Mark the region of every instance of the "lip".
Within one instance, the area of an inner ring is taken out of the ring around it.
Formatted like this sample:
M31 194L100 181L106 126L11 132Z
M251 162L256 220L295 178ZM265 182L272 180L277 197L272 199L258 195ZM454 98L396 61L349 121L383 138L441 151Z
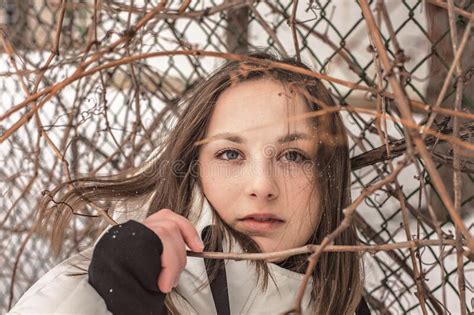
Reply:
M258 234L271 232L277 229L282 226L286 222L282 218L270 213L253 213L255 214L250 214L238 220L240 225L241 229L250 234L254 235L258 235ZM266 221L260 221L264 219Z
M275 215L271 213L254 213L246 216L239 220L254 219L270 219L274 220L281 221L283 222L284 220L276 215Z

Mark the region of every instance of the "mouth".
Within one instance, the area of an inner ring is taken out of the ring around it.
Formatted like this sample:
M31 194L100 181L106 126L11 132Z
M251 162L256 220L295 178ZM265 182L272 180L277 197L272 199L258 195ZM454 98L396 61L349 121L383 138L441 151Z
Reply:
M272 232L282 226L286 222L281 218L272 214L268 214L262 213L264 214L254 214L248 215L238 220L240 227L246 232L250 234L255 234Z

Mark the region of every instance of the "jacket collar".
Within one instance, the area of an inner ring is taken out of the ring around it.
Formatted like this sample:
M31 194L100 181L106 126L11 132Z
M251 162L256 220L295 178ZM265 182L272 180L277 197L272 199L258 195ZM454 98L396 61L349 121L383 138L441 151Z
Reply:
M209 286L206 267L202 258L188 257L188 261L177 288L177 293L190 303L197 313L218 313L215 306L223 301L215 303L213 295L216 296L216 291L223 290L228 293L230 313L235 314L272 314L285 312L291 308L302 279L304 275L286 269L272 263L267 264L270 274L268 285L265 291L259 282L256 268L254 263L247 261L238 261L226 260L224 266L225 276L218 279L220 286L217 290ZM193 205L190 211L190 218L200 235L205 228L215 223L215 215L211 205L198 186L193 191ZM236 241L224 239L222 245L223 252L228 252L231 246L232 252L243 253L242 249ZM312 279L310 279L303 301L305 313L311 313L307 306L310 300L312 283Z
M291 307L303 276L303 275L286 269L272 263L267 263L270 274L267 289L263 290L261 285L257 281L258 277L255 265L251 262L226 260L225 265L226 284L219 289L226 290L228 294L230 314L268 314L283 313ZM173 300L184 313L211 314L217 314L212 291L208 281L207 271L203 259L195 257L188 257L186 267L181 276L178 286L171 296ZM189 219L196 228L200 236L205 228L215 224L215 215L212 207L199 186L195 185L192 192L192 205L190 211ZM117 222L124 222L130 219L141 221L145 219L148 205L140 207L138 211L124 211L113 215ZM243 253L242 249L237 242L224 238L222 245L223 252L228 252L230 247L234 253ZM310 279L303 300L303 307L304 313L312 313L307 306L309 302L312 279Z

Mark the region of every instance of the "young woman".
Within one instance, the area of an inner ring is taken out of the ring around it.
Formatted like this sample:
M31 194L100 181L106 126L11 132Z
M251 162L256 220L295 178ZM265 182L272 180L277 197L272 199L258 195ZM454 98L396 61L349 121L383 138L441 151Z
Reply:
M250 55L241 62L229 61L196 88L183 102L183 110L173 130L145 165L114 177L81 179L74 182L75 188L64 194L60 202L43 214L46 219L54 216L53 245L59 244L63 230L71 216L71 211L89 203L101 209L101 201L119 201L139 205L132 209L127 206L124 212L129 217L141 209L146 209L146 218L135 216L135 220L120 219L122 223L107 230L97 242L90 260L73 257L52 270L31 288L12 309L12 313L33 313L130 314L272 314L285 312L291 307L307 264L307 254L268 262L210 260L186 256L186 247L195 252L208 251L241 252L273 252L318 243L339 225L343 218L342 210L350 200L350 169L345 129L338 112L323 111L335 104L321 81L314 78L275 66L275 62L308 70L305 65L292 59L279 59L267 54L259 53ZM323 253L303 298L303 313L320 314L361 314L369 310L361 299L363 290L359 254L347 253ZM336 239L335 244L356 245L357 237L354 227L349 227ZM88 275L70 276L75 272L73 264L88 268ZM58 187L51 195L58 193L64 187Z

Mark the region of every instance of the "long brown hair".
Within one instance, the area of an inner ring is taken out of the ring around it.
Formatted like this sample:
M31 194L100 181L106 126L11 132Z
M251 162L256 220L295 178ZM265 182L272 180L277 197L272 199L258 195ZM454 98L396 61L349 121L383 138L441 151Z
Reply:
M277 67L272 67L272 62L279 62L309 70L307 66L291 58L282 59L266 53L254 53L242 61L228 61L206 80L200 83L181 101L180 114L174 128L155 151L154 158L144 165L112 176L89 177L78 179L63 184L45 195L40 211L40 223L51 221L53 250L60 251L64 231L73 215L91 204L111 215L114 203L132 199L138 204L149 204L147 216L163 208L168 208L185 217L189 217L193 199L193 188L200 184L196 166L199 150L195 143L203 139L218 97L227 87L238 82L268 77L278 80L303 95L311 111L317 111L336 106L325 86L317 79ZM346 131L338 112L329 112L312 118L317 132L317 151L314 157L314 193L318 194L321 217L317 228L308 243L318 244L341 223L343 216L342 210L350 201L350 166ZM317 314L354 314L362 295L362 274L359 254L355 252L335 252L322 254L313 275L312 301ZM251 238L231 228L219 219L216 227L206 241L215 250L225 234L231 235L248 252L260 252L259 247ZM352 225L336 238L335 244L357 245L356 229ZM298 256L287 259L288 267L298 272L303 272L306 265L306 256ZM261 262L255 264L264 284L268 280L268 270L265 263ZM53 199L63 191L57 202ZM53 207L48 207L53 200Z

